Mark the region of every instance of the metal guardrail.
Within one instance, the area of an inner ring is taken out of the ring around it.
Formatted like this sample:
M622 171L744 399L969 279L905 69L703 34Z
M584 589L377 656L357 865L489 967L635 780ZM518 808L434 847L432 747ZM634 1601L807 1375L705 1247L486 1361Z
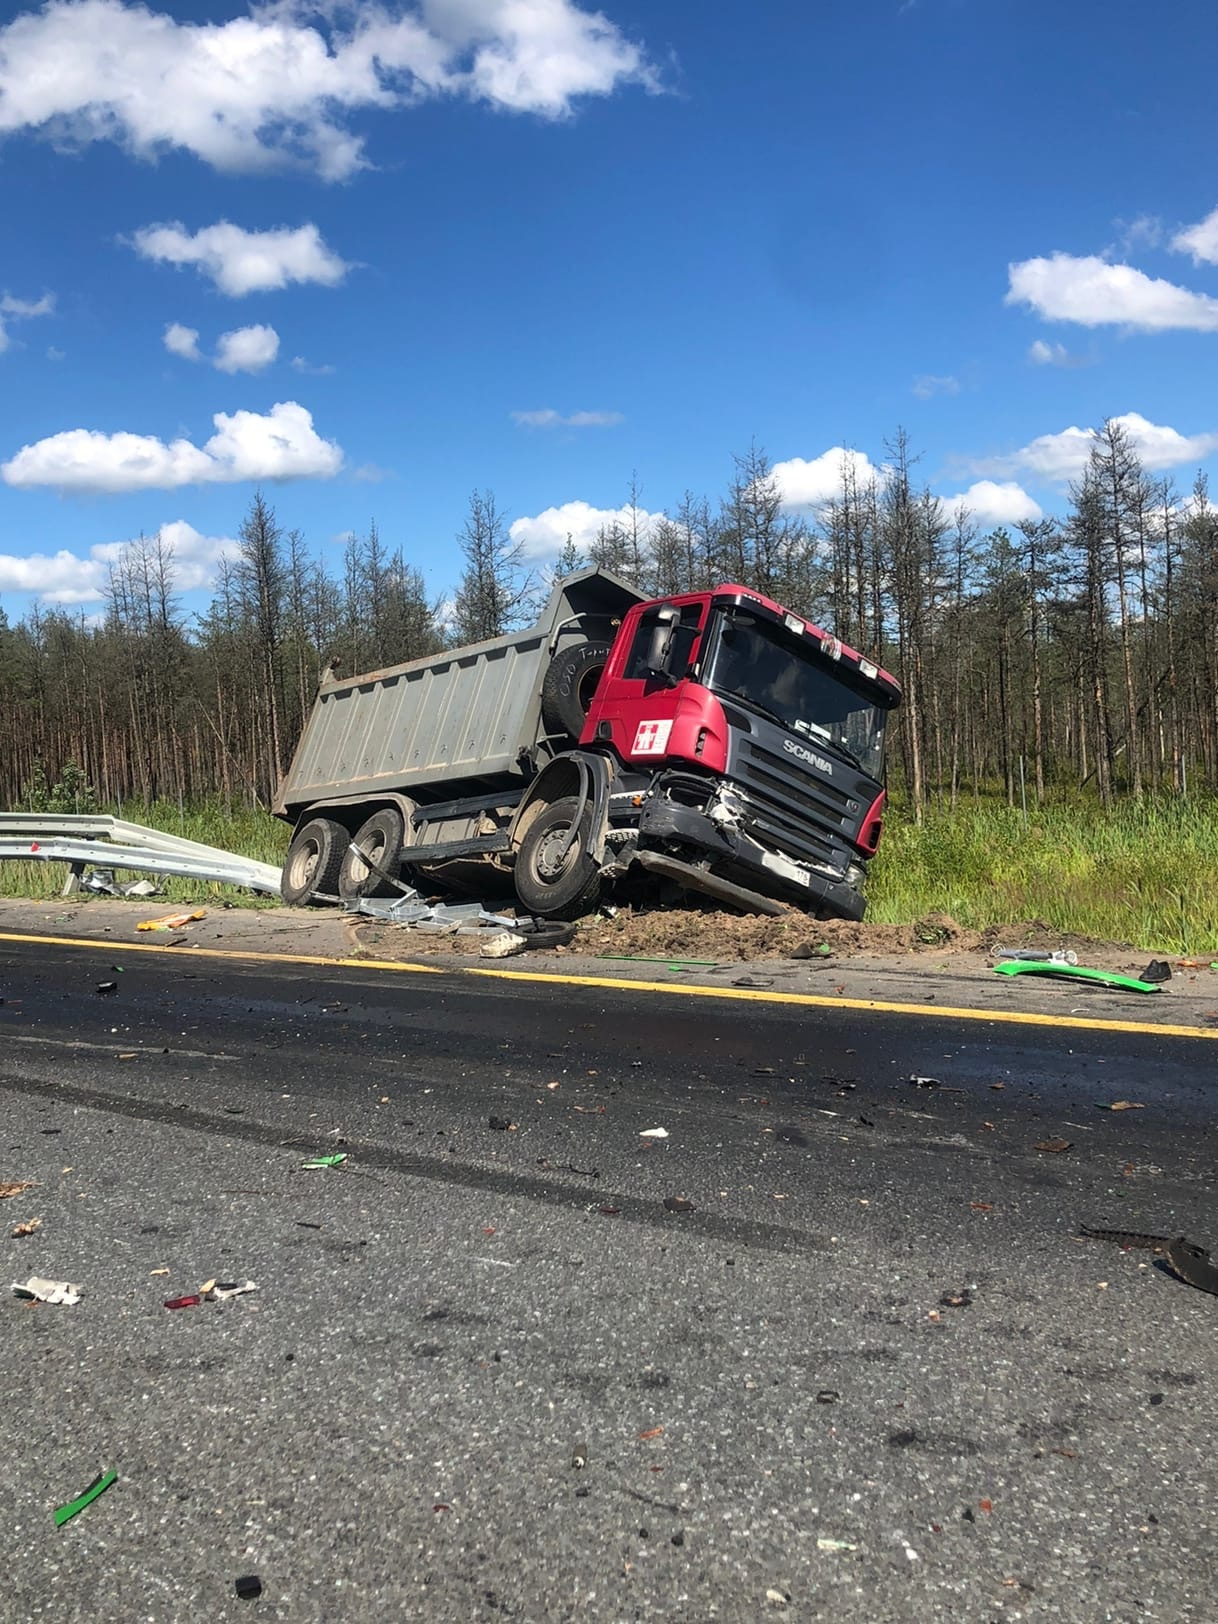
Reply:
M77 891L87 867L99 867L225 883L264 894L279 895L281 874L277 867L109 816L0 813L0 859L62 862L70 865L63 895Z

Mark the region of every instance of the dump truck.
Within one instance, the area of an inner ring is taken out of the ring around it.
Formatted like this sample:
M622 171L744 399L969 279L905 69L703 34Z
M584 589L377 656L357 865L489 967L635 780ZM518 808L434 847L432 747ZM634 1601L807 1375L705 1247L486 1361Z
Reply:
M650 600L606 569L588 569L558 580L538 621L530 629L372 673L343 677L327 670L273 809L296 829L283 867L282 894L287 902L393 894L394 880L484 895L514 888L520 910L541 919L571 919L596 909L610 884L624 891L663 882L748 911L780 913L793 905L820 916L863 918L866 869L879 844L883 824L885 735L901 690L889 673L807 619L739 583Z

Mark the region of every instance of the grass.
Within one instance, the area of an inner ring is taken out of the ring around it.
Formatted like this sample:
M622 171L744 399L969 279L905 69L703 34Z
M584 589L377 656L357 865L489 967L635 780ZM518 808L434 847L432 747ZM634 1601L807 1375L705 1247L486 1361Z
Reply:
M932 814L918 827L899 813L889 819L879 855L870 872L868 918L883 922L905 922L937 909L974 928L1035 919L1059 931L1124 941L1173 953L1218 954L1218 802L1209 799L1172 800L1122 804L1106 813L1091 803L1062 804L1030 812L1026 829L1020 812L1001 804L960 809L955 815Z
M897 809L890 812L881 849L870 873L868 918L877 922L905 923L939 910L974 928L1038 919L1056 931L1123 941L1173 954L1218 955L1218 800L1177 799L1120 805L1107 814L1089 802L1061 804L1030 812L1026 829L1020 812L1000 803L963 807L954 815L933 813L918 827ZM184 810L169 802L146 807L123 806L125 818L277 865L281 863L290 838L290 828L268 814L211 803ZM0 896L58 898L66 870L59 864L0 862ZM231 899L250 905L274 906L232 888L173 878L154 904Z

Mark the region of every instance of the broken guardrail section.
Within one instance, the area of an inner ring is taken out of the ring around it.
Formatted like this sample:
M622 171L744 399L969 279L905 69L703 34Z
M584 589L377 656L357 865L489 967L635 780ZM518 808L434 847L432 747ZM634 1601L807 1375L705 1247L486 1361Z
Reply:
M226 884L277 897L280 892L280 868L107 815L56 815L0 812L0 858L66 863L69 868L62 895L76 893L89 869L125 870L163 877L171 876Z

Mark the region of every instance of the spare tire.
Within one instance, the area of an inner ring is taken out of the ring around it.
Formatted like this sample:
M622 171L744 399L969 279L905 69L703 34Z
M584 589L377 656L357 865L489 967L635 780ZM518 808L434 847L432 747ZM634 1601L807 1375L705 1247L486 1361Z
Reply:
M543 724L549 734L565 734L578 741L610 651L608 643L590 641L575 645L558 653L550 664L543 681L541 704Z
M332 818L316 817L304 824L293 838L283 865L281 881L281 897L288 905L301 905L314 899L318 894L333 897L337 889L339 872L350 837L345 827Z

